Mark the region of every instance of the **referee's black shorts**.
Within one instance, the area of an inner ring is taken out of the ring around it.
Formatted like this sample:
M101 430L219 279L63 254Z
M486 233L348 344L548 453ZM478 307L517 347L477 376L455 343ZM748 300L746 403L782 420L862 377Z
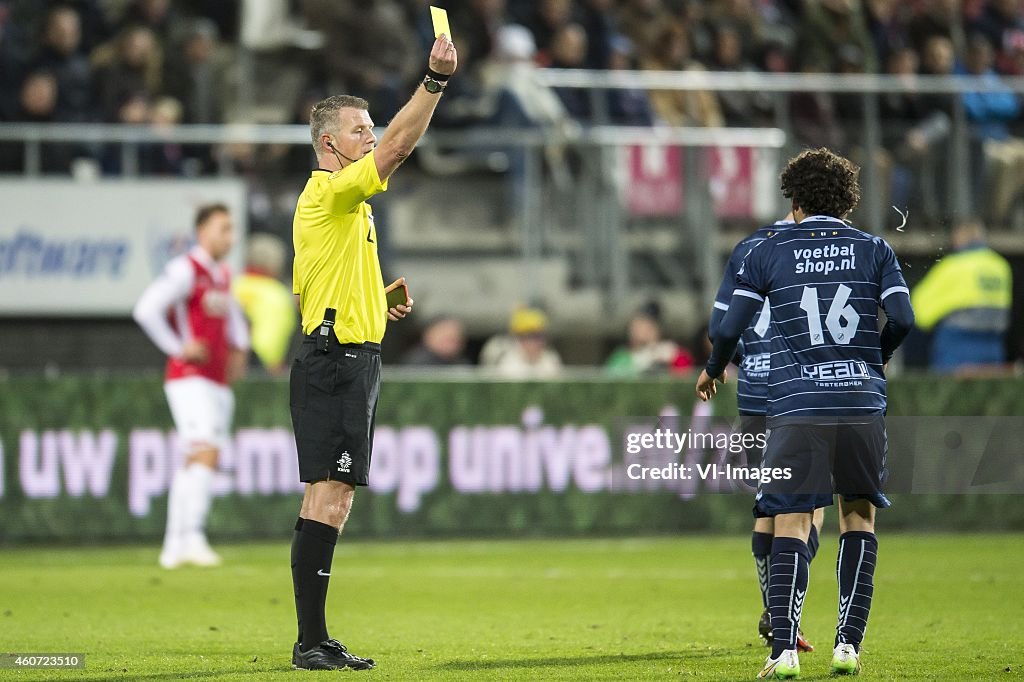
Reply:
M378 401L381 376L380 345L375 343L341 345L333 335L327 352L317 350L315 335L305 336L291 371L290 384L290 408L297 447L300 481L307 482L337 480L356 486L368 486L376 406Z

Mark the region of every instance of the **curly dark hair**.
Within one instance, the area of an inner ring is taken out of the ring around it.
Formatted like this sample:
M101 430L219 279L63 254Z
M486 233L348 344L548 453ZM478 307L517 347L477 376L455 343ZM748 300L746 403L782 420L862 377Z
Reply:
M824 215L836 218L843 218L856 206L860 198L860 188L858 180L860 169L856 164L826 148L819 148L804 151L788 162L780 177L782 194L789 199L807 215Z

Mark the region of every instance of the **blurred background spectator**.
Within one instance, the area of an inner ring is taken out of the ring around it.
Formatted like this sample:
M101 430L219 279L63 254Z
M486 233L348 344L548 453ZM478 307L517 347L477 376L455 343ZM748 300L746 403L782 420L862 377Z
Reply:
M711 127L724 126L724 118L715 94L707 91L654 90L649 93L652 108L658 122L669 125ZM641 58L640 64L642 69L652 71L673 71L704 70L703 66L692 59L689 38L685 27L677 22L668 21L663 23L658 31L647 45L646 56Z
M1009 327L1012 299L1012 274L1008 261L986 245L984 227L979 220L969 220L957 225L952 236L953 253L941 259L913 289L912 300L918 328L931 335L930 352L930 368L945 373L959 373L1006 369L1006 333Z
M984 217L988 219L998 216L989 210L996 204L991 200L1001 195L1016 195L1024 185L1024 179L1005 173L990 172L987 156L1005 156L1007 152L1007 142L1011 136L1009 125L1020 116L1021 109L1018 97L1010 91L999 87L1000 80L994 70L995 52L988 38L979 33L972 34L968 40L966 57L963 66L956 69L958 73L981 78L992 90L965 93L962 97L963 106L970 124L969 149L970 170L972 181L972 196L976 203L975 209L977 213L985 212Z
M407 24L399 4L391 0L304 0L303 6L307 22L323 31L325 40L323 54L324 80L332 92L344 92L369 100L369 109L380 123L390 120L408 97L408 82L422 71L422 53L414 48L417 43L413 31Z
M638 376L649 374L672 372L677 373L688 371L695 365L691 353L674 342L663 338L660 307L655 301L646 305L629 320L627 344L618 348L610 355L605 364L607 373L622 376Z
M82 50L82 29L78 13L71 6L57 5L47 14L41 48L34 61L33 70L50 72L56 79L58 97L54 112L56 121L88 121L92 111L92 75L88 59Z
M163 56L161 48L152 30L143 26L135 25L124 28L113 41L97 48L92 57L97 85L97 102L100 118L106 121L130 122L118 114L126 101L140 93L150 98L159 92L162 79Z
M249 323L252 351L266 370L273 375L281 375L287 371L286 359L293 339L298 329L297 307L290 288L280 281L284 274L286 254L285 246L277 237L263 233L250 236L248 241L245 272L234 280L231 291L238 301Z
M997 67L1001 73L1011 75L1024 75L1024 4L1019 0L989 0L978 15L970 24L970 29L981 33L986 36L990 44L995 47Z
M45 71L36 71L29 74L21 84L10 120L14 122L33 123L58 123L57 110L59 97L58 80L52 73ZM41 153L41 171L47 173L69 173L73 154L72 145L43 145ZM24 166L24 145L16 143L0 144L0 171L15 172Z
M420 342L402 357L402 364L423 367L465 366L470 364L465 354L466 339L464 326L456 317L442 316L430 320L424 328Z
M206 19L197 19L190 22L175 53L177 57L167 62L164 80L166 92L184 105L183 121L187 123L206 124L223 122L224 97L227 86L227 64L220 58L218 29L213 21Z
M521 307L513 311L509 324L509 334L495 336L487 341L481 351L480 360L481 367L492 370L498 375L512 379L543 379L557 377L562 371L562 361L559 353L549 346L548 330L549 324L547 315L537 308Z

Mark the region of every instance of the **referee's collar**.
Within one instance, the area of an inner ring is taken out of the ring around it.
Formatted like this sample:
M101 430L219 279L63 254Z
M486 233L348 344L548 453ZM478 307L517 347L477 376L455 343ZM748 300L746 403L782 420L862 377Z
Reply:
M332 171L325 169L317 167L311 172L317 172L317 171L329 173L329 174L334 172L336 171Z

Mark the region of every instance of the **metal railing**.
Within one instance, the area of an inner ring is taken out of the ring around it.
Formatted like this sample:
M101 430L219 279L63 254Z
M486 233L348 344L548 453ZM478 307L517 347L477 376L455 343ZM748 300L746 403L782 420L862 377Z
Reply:
M787 99L794 93L822 93L860 95L862 112L861 145L868 159L874 159L881 146L883 122L880 115L879 96L888 94L911 95L945 95L951 97L952 125L949 145L945 146L947 175L946 182L950 190L948 217L955 220L977 211L978 206L972 206L970 184L972 175L962 170L971 167L971 148L968 142L970 125L961 96L974 93L1011 93L1024 98L1024 77L999 77L959 75L795 74L693 71L677 72L638 71L598 71L546 69L539 73L540 81L549 87L589 90L595 121L600 123L609 119L608 92L614 90L662 90L771 93L773 100L774 125L792 142L795 138ZM881 184L873 164L865 164L863 175L863 207L866 224L879 227L884 225Z
M687 210L683 223L694 243L715 245L717 225L707 192L703 156L696 150L712 147L740 147L779 150L785 145L785 135L775 128L652 128L611 126L569 127L554 129L471 128L463 131L431 131L420 144L424 149L517 149L523 156L517 242L529 298L543 298L539 268L550 236L569 227L579 234L571 255L579 267L582 283L602 289L610 309L622 305L630 288L630 262L623 231L625 219L613 173L617 150L625 146L646 145L684 148L686 176L683 181ZM140 147L153 144L252 145L310 145L309 128L302 125L183 125L168 127L104 124L0 124L0 140L25 144L25 176L40 177L43 144L120 145L121 176L138 176ZM586 161L569 189L552 199L545 190L544 150L555 146L571 147ZM699 249L696 262L702 295L709 295L721 263L716 248ZM572 226L552 224L553 203L575 207ZM219 174L232 174L231 163L221 154L217 158ZM387 130L377 128L378 139ZM456 201L465 197L447 197Z
M828 93L859 96L861 112L854 143L863 155L861 222L875 231L892 222L883 201L887 181L874 163L881 154L887 124L880 114L880 97L895 94L950 96L950 130L947 142L939 148L947 191L940 194L942 216L953 220L977 209L978 197L972 197L972 166L971 125L961 96L970 93L1009 92L1024 96L1024 78L900 76L687 71L679 72L548 70L537 71L539 82L551 88L589 90L593 115L590 124L517 129L475 127L457 131L431 131L421 145L426 149L477 150L503 148L523 153L515 248L523 259L525 279L535 287L541 257L551 252L574 259L578 282L601 289L612 310L635 287L628 240L630 219L622 205L614 177L618 149L630 145L678 146L684 150L685 215L670 226L699 245L714 245L718 226L706 183L705 155L696 151L708 147L747 147L794 153L796 136L789 99L796 93ZM119 125L0 124L0 141L24 144L24 173L32 177L41 173L43 146L50 143L119 144L122 174L138 174L140 147L154 143L202 144L309 145L309 131L305 125L247 125L152 127ZM609 126L608 92L620 89L768 93L772 100L773 128L638 128ZM689 263L705 301L718 278L721 258L717 248L696 248ZM551 175L544 153L553 147L574 149L580 160L569 185L552 189ZM552 248L554 234L572 229L578 237L571 247ZM216 157L218 173L232 174L232 164L223 154ZM786 209L781 196L775 198L781 214ZM452 197L451 201L473 201L475 197ZM688 286L680 277L671 285ZM923 170L935 174L935 166Z

